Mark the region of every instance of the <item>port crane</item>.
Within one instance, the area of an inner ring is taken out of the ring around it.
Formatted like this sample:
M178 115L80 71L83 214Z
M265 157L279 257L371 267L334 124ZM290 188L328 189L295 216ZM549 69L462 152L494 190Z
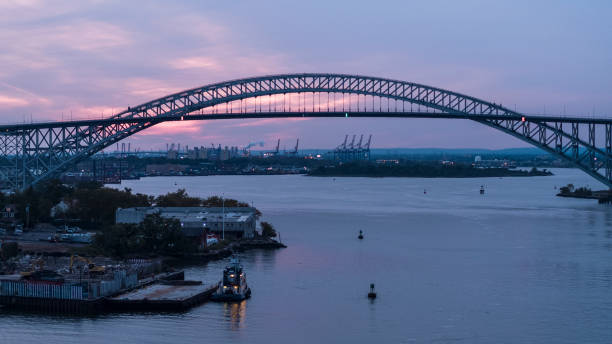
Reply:
M347 145L348 135L349 137L348 133L346 136L345 134L345 138L343 142L338 148L341 149L346 149Z
M369 160L370 154L370 148L372 136L370 133L368 140L364 143L364 136L365 135L361 134L359 139L356 143L356 135L353 135L349 144L348 141L348 135L345 136L343 143L336 147L336 148L333 152L334 160L346 161L359 160Z
M276 147L274 151L266 152L262 155L264 155L264 157L268 157L277 156L279 155L280 143L280 137L277 142L277 143Z
M363 134L361 134L359 141L357 145L357 149L360 150L362 149Z
M353 135L352 138L351 142L349 146L349 149L352 150L354 149L354 146L356 135Z
M289 152L290 155L295 156L297 155L298 151L299 141L299 137L296 141L296 144L293 150Z

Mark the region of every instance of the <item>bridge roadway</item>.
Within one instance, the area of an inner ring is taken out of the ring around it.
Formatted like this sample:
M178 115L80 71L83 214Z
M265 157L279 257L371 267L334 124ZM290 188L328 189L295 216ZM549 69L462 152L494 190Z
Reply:
M547 123L551 122L558 123L601 124L612 124L612 118L578 117L539 115L507 115L446 113L442 112L399 112L347 111L318 111L312 112L282 111L280 112L255 112L233 113L203 114L188 114L180 117L172 116L117 118L93 119L66 121L57 121L9 124L0 125L0 133L12 133L25 130L93 126L106 126L114 124L130 124L147 123L158 124L164 122L202 120L260 119L279 118L336 118L340 117L359 118L403 118L458 119L479 121L486 120L501 120L524 121L535 123Z

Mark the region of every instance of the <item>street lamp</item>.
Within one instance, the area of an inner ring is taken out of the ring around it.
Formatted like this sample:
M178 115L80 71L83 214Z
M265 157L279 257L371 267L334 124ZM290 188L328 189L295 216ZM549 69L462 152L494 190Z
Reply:
M224 225L225 221L224 210L224 192L222 195L222 240L224 240Z

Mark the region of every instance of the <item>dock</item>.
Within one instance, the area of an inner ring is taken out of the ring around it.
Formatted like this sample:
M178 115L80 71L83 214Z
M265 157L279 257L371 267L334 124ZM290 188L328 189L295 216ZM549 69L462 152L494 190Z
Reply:
M217 285L206 285L198 281L163 281L110 298L106 299L106 308L111 311L183 311L206 302L217 289Z
M138 280L136 274L129 274L124 271L116 271L113 280L85 280L78 282L67 280L61 281L25 280L19 275L6 275L0 276L0 305L4 308L10 308L53 313L82 314L98 314L106 312L123 311L151 311L155 310L164 311L181 311L205 302L216 289L216 285L204 285L198 281L184 281L184 271L160 273Z

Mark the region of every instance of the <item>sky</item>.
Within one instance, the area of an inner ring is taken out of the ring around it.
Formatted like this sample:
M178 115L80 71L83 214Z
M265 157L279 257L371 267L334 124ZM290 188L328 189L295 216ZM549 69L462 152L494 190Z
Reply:
M612 1L472 1L408 1L313 0L307 1L109 1L1 0L0 5L0 123L10 123L107 117L126 108L175 92L226 80L269 74L312 72L359 74L409 81L451 90L505 105L525 113L610 117L612 113ZM126 142L143 150L160 149L173 142L191 146L217 144L243 146L250 142L263 141L271 148L280 137L282 147L292 148L298 137L303 148L330 148L340 144L346 134L373 134L372 146L376 148L402 147L477 148L503 148L528 146L517 139L470 121L425 119L354 119L342 119L197 121L160 124L131 137Z

